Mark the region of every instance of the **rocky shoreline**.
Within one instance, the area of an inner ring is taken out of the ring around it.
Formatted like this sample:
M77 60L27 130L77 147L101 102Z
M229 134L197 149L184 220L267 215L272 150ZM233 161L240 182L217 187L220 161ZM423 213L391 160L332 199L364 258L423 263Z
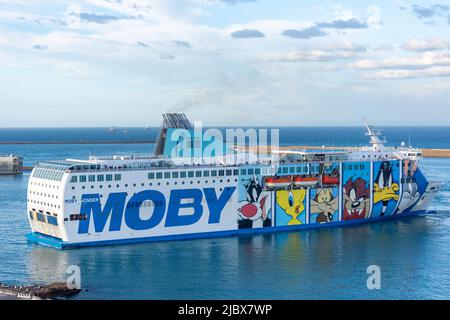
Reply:
M67 286L66 283L54 283L47 285L20 286L18 285L7 285L0 282L0 295L11 297L16 299L31 300L43 300L56 299L58 298L69 297L77 294L82 291L79 289L72 289Z

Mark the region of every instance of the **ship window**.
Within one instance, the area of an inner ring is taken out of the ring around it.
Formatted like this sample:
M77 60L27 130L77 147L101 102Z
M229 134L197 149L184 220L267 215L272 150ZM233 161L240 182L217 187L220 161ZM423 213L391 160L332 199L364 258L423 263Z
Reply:
M173 179L177 179L178 177L178 172L172 172L172 177Z
M45 222L45 217L42 213L38 213L37 215L38 221Z
M107 174L106 177L106 181L112 181L112 174Z
M170 172L164 172L164 177L165 179L169 179L170 177Z
M195 176L198 177L202 177L202 171L196 171Z
M257 175L261 174L261 170L262 169L258 168L256 169L255 170L255 174Z
M241 171L241 175L247 175L247 171L246 173L247 170L245 169L241 169L240 173Z
M217 176L217 170L213 170L212 169L211 174L212 177Z
M89 182L95 182L95 175L90 175L88 176Z
M80 180L79 178L80 182L86 182L86 177L87 176L84 175L80 176Z
M234 169L233 171L233 175L235 176L239 175L239 170L238 169Z
M162 179L162 172L157 172L156 175L156 179Z
M190 178L194 177L194 171L189 171L188 174L189 179Z
M365 165L363 164L360 165L360 170L364 170L365 169Z
M121 174L115 174L114 177L115 181L120 181L121 179Z
M48 223L53 225L57 225L57 218L56 218L52 216L47 216L47 221Z
M288 173L288 167L283 167L282 171L283 170L282 172L284 173Z
M180 171L180 177L182 178L186 178L186 171L182 171L181 173Z
M253 169L248 169L248 175L253 175L254 171Z
M97 181L99 182L103 182L104 180L104 175L97 175Z
M224 176L224 170L219 170L219 176Z
M205 177L209 177L209 171L205 170L204 172L203 170L203 176Z
M150 172L149 174L148 172L148 179L154 179L155 177L155 173L154 172Z
M226 176L231 176L232 174L232 170L226 170Z
M70 182L72 183L76 183L78 179L77 180L77 176L72 176Z
M295 167L290 167L289 169L290 173L294 173L295 171Z

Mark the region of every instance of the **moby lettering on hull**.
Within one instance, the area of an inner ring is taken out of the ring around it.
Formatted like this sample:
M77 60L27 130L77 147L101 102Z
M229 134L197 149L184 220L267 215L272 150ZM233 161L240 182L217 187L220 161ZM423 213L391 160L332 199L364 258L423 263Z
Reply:
M168 228L172 227L192 225L199 221L205 210L208 209L209 213L208 224L215 224L220 223L220 218L224 208L236 189L235 187L225 187L218 197L215 188L171 190L169 201L167 202L164 194L156 190L144 190L133 195L126 204L127 193L110 193L104 205L102 206L100 194L85 194L82 196L80 214L86 218L79 222L78 230L78 234L85 234L89 233L90 224L93 223L95 233L121 231L123 219L128 228L138 231L151 229L162 223L165 216L166 218L164 226ZM152 212L150 216L144 219L139 213L144 202L148 202L152 203ZM206 209L202 203L205 198L207 208ZM105 231L108 220L109 222L109 229ZM185 209L190 214L182 213Z

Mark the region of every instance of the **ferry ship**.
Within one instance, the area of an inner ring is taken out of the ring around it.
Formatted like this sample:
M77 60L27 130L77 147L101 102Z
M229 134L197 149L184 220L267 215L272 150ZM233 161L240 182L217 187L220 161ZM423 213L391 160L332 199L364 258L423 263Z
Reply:
M311 228L341 226L403 217L425 212L440 188L440 182L428 181L419 168L422 151L411 147L386 147L379 131L367 124L367 135L370 139L370 145L352 150L321 150L303 151L273 150L265 157L259 157L254 161L237 159L228 155L198 158L194 155L180 156L172 150L179 145L168 138L176 130L193 131L194 127L184 114L165 114L154 155L146 157L134 156L92 157L85 160L72 159L42 162L33 169L28 183L27 212L32 232L26 236L30 241L61 249L75 247L251 234L279 231L291 231ZM187 142L193 145L197 142L192 139ZM248 147L243 153L251 153Z

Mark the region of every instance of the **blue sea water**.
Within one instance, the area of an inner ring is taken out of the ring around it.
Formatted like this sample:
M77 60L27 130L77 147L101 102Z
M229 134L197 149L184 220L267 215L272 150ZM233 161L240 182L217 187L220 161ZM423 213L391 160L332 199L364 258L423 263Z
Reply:
M29 284L65 281L67 266L78 265L81 269L83 291L76 299L336 299L450 299L450 293L450 159L423 159L421 167L429 179L442 181L446 184L431 207L437 212L420 216L358 226L249 236L114 246L77 249L61 251L29 243L24 238L29 229L26 217L26 190L29 173L15 177L0 177L0 282ZM153 148L153 144L62 144L58 145L0 145L0 153L18 153L24 155L26 163L32 164L43 159L84 158L92 154L101 155L139 153L150 154ZM336 128L309 128L324 138L311 144L343 145L358 139ZM448 128L423 132L430 140L421 142L423 147L450 148ZM368 290L366 284L368 275L366 271L369 265L378 265L381 269L381 290ZM282 144L306 144L294 129L293 133L280 135ZM62 129L61 135L74 140ZM11 135L11 142L18 138Z

